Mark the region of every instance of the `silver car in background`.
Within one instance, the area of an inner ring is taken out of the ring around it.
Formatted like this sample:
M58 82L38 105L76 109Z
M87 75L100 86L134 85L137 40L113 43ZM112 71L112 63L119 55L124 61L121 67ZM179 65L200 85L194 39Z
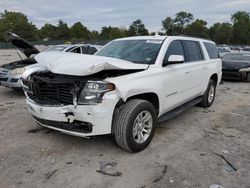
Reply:
M40 52L36 47L24 39L13 33L9 32L5 32L5 40L11 43L16 48L22 52L26 57L26 59L23 59L9 63L0 66L0 85L17 90L22 89L20 78L25 69L26 66L31 65L37 63L34 58L34 56ZM92 55L103 47L98 45L82 44L62 44L64 45L59 45L51 46L44 50L45 51L55 51L68 52L84 54L88 54Z

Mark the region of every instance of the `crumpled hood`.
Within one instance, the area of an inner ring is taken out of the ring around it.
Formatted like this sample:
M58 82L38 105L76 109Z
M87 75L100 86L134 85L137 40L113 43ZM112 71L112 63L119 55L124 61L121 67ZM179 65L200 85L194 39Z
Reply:
M143 70L148 68L148 65L142 64L137 64L127 61L119 59L92 55L77 54L73 53L57 52L42 52L34 57L37 62L42 66L43 66L43 70L47 70L52 72L56 74L61 74L78 76L82 76L89 75L99 72L103 70Z

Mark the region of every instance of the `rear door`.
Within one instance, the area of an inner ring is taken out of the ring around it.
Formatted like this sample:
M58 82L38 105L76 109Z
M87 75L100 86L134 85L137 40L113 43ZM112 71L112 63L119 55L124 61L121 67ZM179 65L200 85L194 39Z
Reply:
M203 89L205 80L207 80L206 76L207 66L204 55L202 51L201 45L199 41L186 40L182 40L183 44L186 58L186 62L184 62L188 65L186 73L188 74L189 90L187 93L188 98L191 99L197 96L202 94Z

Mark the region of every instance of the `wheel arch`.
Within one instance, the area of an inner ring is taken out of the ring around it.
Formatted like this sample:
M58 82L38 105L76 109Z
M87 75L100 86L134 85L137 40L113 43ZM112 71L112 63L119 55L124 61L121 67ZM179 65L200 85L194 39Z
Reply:
M145 100L153 104L154 108L155 106L156 113L158 116L160 109L160 101L159 97L156 93L152 92L145 92L147 93L143 93L132 95L128 97L124 100L125 99L120 99L117 103L115 107L115 109L113 115L112 122L112 126L111 131L113 135L114 126L113 128L114 124L114 120L116 115L119 111L119 108L124 104L129 101L133 99L140 99Z
M217 87L218 83L218 75L219 74L215 73L211 75L210 80L212 79L216 84Z

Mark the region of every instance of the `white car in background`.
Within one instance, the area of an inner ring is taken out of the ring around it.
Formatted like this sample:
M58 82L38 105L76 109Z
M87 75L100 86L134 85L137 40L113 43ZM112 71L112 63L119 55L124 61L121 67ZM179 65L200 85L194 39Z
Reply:
M40 52L35 46L29 43L29 42L15 34L10 32L6 32L5 37L6 41L11 42L13 46L22 52L26 57L26 59L22 59L17 61L5 64L1 66L0 67L0 85L17 90L22 89L22 84L21 86L20 78L25 69L26 66L31 65L37 63L34 58L34 56ZM47 52L54 51L69 52L83 54L89 54L91 55L98 51L102 46L97 45L83 44L78 44L70 45L72 44L69 44L65 45L58 45L52 46L44 50L45 51Z

